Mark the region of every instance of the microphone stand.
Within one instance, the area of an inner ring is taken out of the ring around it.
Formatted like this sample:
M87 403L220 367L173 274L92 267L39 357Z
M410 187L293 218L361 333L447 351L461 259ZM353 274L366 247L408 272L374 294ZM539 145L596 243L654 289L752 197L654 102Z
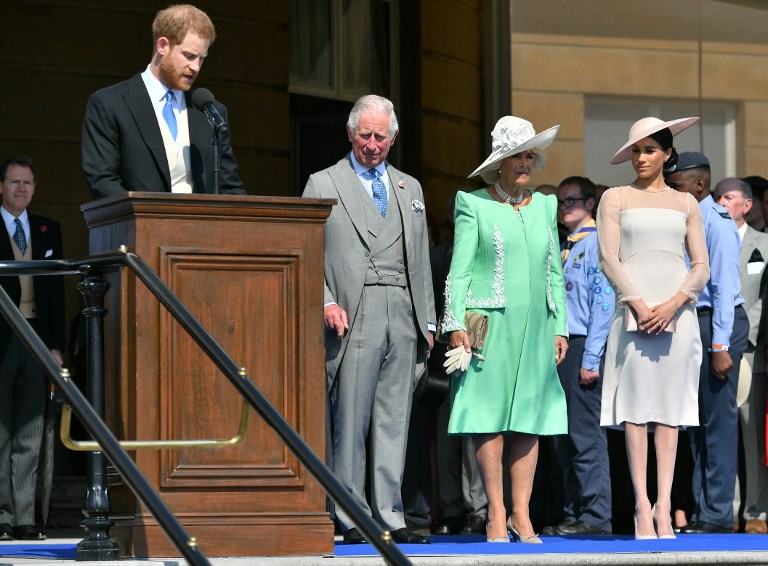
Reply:
M212 139L213 153L213 171L214 181L213 186L215 195L218 195L220 191L220 175L221 161L220 148L219 133L220 127L215 126L214 124L213 129L214 130Z
M208 112L204 110L204 113L210 124L213 129L213 135L211 141L213 148L213 194L219 195L220 191L220 181L221 159L220 141L219 136L222 131L226 132L228 128L227 124L222 122L218 124Z
M213 134L211 142L213 147L213 194L219 195L220 191L220 182L221 160L220 140L219 136L221 132L227 132L229 129L224 119L219 113L214 105L215 101L212 94L206 89L196 89L191 96L193 106L204 114L213 129Z

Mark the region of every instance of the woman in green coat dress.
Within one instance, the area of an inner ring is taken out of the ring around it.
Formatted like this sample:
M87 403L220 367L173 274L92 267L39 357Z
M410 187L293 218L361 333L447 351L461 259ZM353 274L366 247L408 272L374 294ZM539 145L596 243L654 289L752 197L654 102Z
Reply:
M552 143L559 125L537 134L529 122L511 115L501 118L492 132L493 152L471 176L480 175L490 186L470 193L460 192L456 196L454 250L445 293L446 305L442 332L450 332L453 364L446 362L449 371L458 366L452 381L452 410L449 425L449 434L473 435L478 465L489 504L487 534L489 542L509 542L507 528L515 540L532 543L542 542L533 530L528 511L538 453L538 435L567 434L566 400L555 368L567 351L565 296L557 233L557 201L554 195L547 196L525 189L531 172L542 167L545 157L541 151ZM464 320L468 310L489 316L489 329L482 351L472 351ZM511 440L512 509L508 521L503 500L502 459L505 437Z

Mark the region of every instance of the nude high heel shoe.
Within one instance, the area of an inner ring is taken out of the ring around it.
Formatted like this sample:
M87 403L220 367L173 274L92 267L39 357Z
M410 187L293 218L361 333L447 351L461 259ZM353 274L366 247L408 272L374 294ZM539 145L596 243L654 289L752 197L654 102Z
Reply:
M507 522L507 527L509 531L512 535L513 542L520 542L526 544L543 544L543 542L537 535L523 536L520 535L512 524L510 516Z
M657 539L657 538L656 534L650 535L640 535L638 534L637 525L637 510L634 515L635 538L635 540L646 540Z
M656 508L654 503L652 510L652 515L655 528L659 539L665 539L667 540L676 539L676 535L674 533L670 534L658 535L659 527L658 523L655 518L655 512ZM671 527L671 516L670 518L670 529Z

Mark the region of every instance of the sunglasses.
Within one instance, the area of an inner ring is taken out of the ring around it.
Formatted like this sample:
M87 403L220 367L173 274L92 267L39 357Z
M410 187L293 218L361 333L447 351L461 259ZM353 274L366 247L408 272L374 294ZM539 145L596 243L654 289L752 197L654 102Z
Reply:
M587 199L582 197L576 198L575 198L570 197L563 200L557 200L559 206L565 207L566 208L570 208L578 201L584 201Z

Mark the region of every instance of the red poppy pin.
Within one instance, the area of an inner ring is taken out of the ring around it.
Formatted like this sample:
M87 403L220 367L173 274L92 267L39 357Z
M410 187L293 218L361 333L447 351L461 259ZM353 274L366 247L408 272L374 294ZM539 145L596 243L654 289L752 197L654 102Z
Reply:
M39 229L40 229L41 232L47 232L48 230L48 226L46 225L40 225Z
M405 181L402 181L402 180L398 183L398 187L402 189L404 189L406 185Z

